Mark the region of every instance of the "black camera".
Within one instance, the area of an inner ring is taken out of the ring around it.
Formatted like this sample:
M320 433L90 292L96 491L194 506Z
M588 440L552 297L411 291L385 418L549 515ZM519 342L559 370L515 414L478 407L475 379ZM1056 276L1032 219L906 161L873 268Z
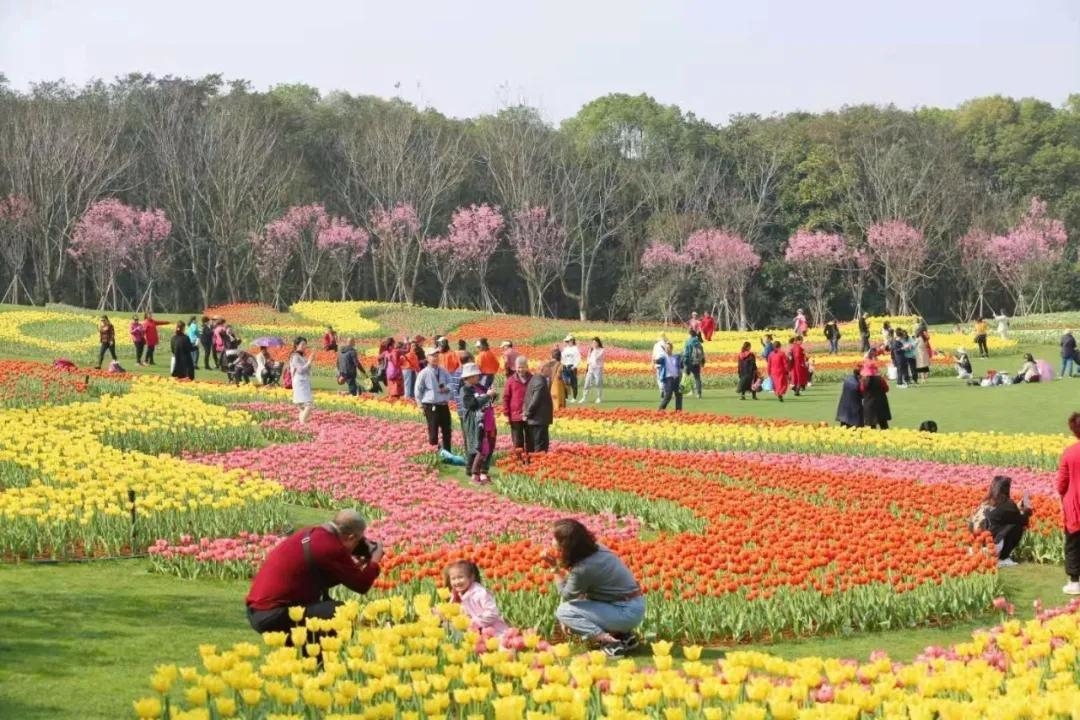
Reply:
M378 542L364 538L361 538L353 550L352 555L357 558L364 560L365 562L370 561L372 556L380 546Z

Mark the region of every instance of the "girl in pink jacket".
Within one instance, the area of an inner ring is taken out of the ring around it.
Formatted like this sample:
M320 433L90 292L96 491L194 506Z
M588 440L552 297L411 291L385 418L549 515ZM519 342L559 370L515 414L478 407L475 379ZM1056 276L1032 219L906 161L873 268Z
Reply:
M496 601L492 593L481 584L479 567L471 561L459 560L448 565L444 571L444 579L452 594L452 600L461 604L463 613L471 619L472 629L501 638L510 628L499 612Z

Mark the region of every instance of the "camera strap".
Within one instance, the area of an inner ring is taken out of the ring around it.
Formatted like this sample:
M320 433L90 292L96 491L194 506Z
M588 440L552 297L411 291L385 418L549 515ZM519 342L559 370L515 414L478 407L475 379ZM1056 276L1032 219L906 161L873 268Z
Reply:
M326 577L319 566L314 560L311 548L311 536L314 528L309 528L301 540L302 549L305 561L311 574L320 586L320 600L325 601L330 599L329 594L329 586L326 581Z

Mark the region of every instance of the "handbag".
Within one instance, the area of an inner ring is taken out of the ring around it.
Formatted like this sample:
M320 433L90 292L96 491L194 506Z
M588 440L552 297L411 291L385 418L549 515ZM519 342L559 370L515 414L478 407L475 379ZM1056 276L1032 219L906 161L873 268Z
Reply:
M756 378L751 385L751 392L758 392L762 390L762 378Z
M691 376L688 372L681 376L679 386L679 394L688 394L692 391Z

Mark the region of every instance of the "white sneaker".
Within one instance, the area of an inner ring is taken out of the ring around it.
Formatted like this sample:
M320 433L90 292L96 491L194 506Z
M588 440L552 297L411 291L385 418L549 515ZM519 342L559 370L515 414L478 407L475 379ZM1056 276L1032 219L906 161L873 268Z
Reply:
M600 399L602 398L597 398L595 401L596 404L600 404L602 400Z
M1063 588L1063 593L1070 595L1080 595L1080 582L1068 582Z
M1018 563L1010 558L1006 558L998 561L998 568L1005 567L1012 567L1018 565Z

